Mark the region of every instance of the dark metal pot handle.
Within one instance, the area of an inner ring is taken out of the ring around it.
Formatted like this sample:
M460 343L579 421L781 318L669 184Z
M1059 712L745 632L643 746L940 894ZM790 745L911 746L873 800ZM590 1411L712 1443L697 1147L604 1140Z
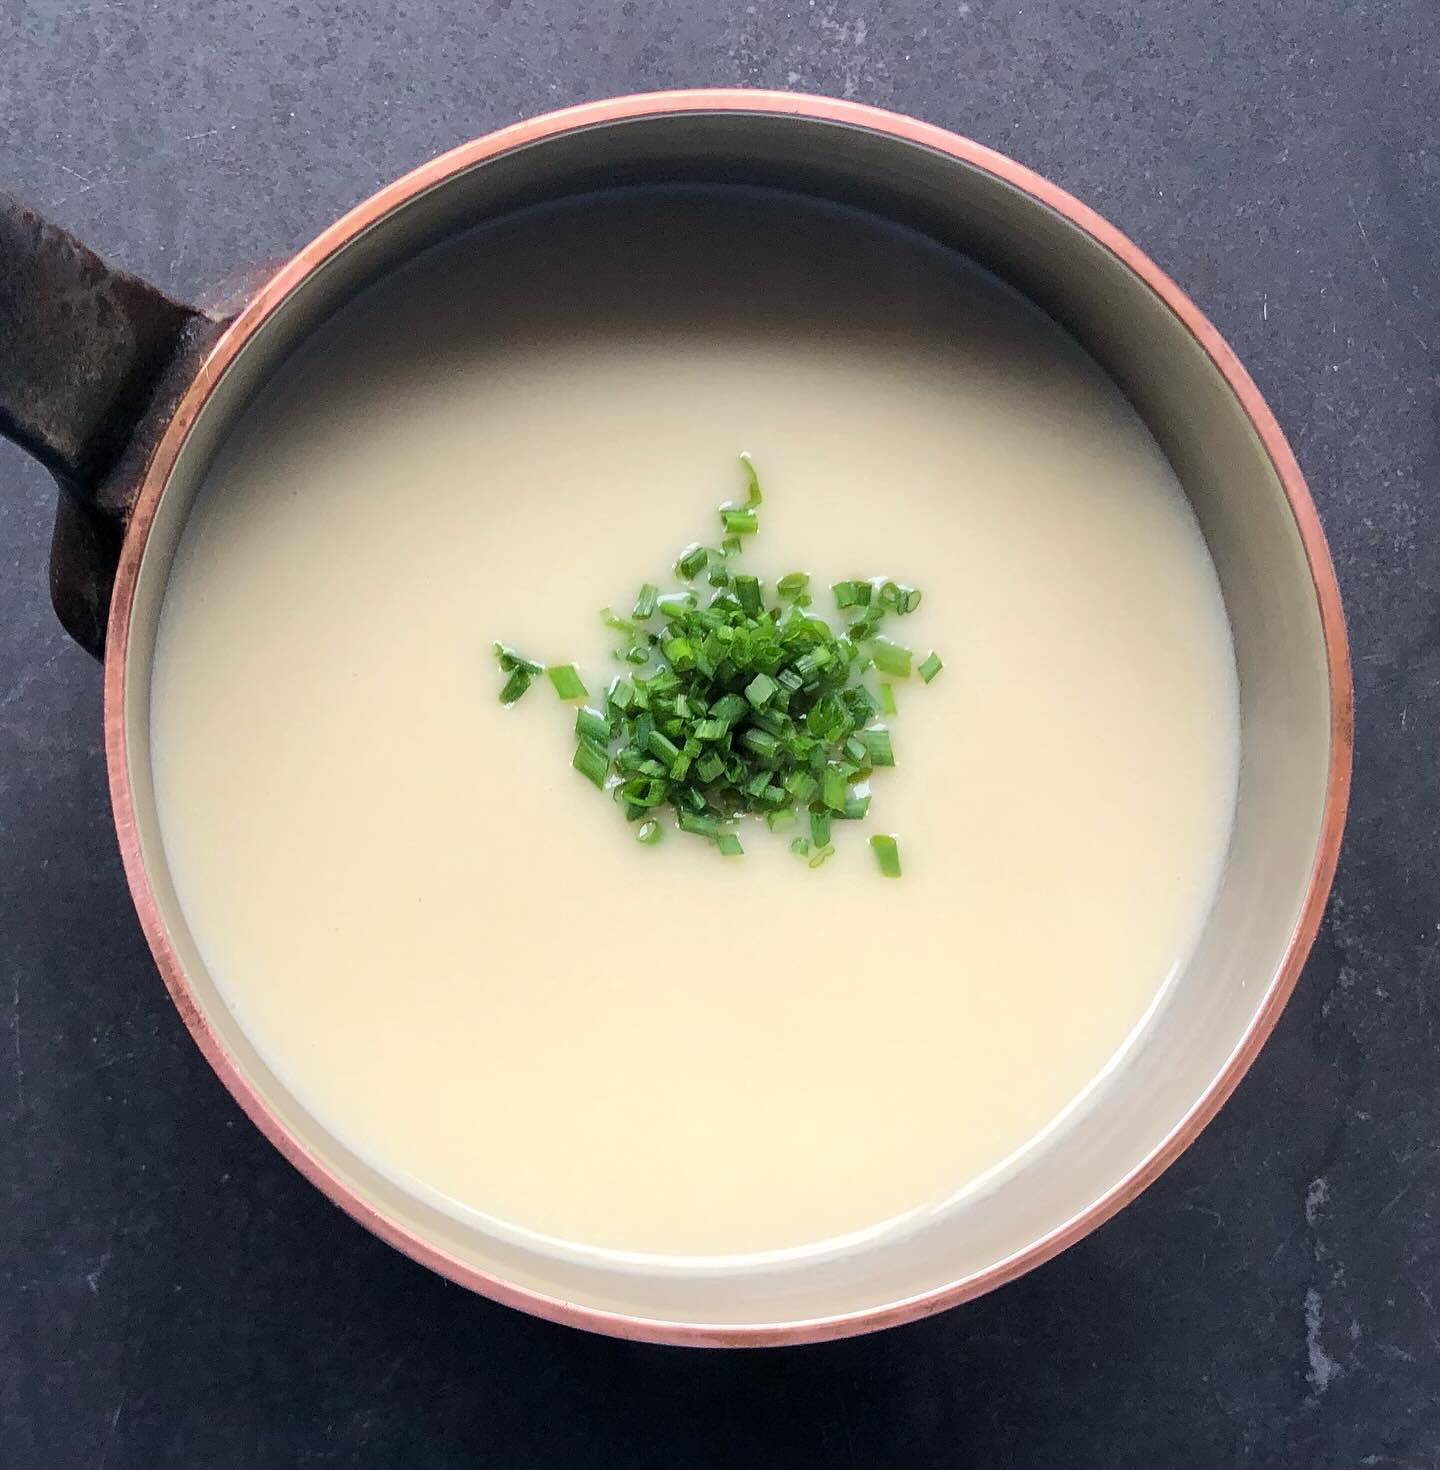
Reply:
M118 553L144 466L169 409L219 328L222 317L176 301L136 277L112 269L65 230L49 223L14 197L0 191L0 432L31 453L54 474L60 488L51 552L51 599L66 630L91 653L101 656Z

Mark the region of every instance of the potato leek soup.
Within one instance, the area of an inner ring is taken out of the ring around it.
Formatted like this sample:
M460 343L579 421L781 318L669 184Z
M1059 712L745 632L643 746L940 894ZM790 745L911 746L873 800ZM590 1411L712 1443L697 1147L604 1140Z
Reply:
M208 474L167 589L154 674L151 749L163 842L185 920L221 994L261 1056L324 1128L403 1188L463 1219L555 1252L685 1260L819 1253L914 1224L1023 1168L1027 1147L1075 1117L1163 1000L1208 910L1229 834L1238 759L1237 683L1220 591L1198 527L1165 458L1117 389L1056 325L1002 284L939 246L860 214L756 190L620 192L527 212L453 240L369 289L316 332L248 409ZM768 610L786 573L808 573L809 616L846 629L832 585L873 578L924 594L883 632L913 651L915 673L863 671L895 759L868 772L863 820L835 820L819 866L803 799L790 826L745 813L727 825L742 853L610 799L617 776L577 771L576 709L544 674L507 705L497 640L551 669L572 664L601 719L612 679L646 676L599 610L629 619L642 584L706 603L724 590L674 568L690 542L722 548L721 504L746 505L745 450L764 485L757 529L721 560L759 581ZM932 648L944 665L927 683L917 669ZM872 843L895 839L899 877Z

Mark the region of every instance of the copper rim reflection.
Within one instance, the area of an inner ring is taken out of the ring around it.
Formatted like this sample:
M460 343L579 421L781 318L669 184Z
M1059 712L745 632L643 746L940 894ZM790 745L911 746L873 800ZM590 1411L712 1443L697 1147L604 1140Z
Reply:
M1337 861L1349 786L1353 736L1350 667L1338 588L1317 514L1293 454L1256 386L1218 332L1170 279L1129 240L1085 205L1023 166L977 143L913 119L846 101L776 92L708 89L639 95L580 105L513 125L449 151L380 190L318 236L275 273L222 335L183 395L147 469L120 560L110 618L104 676L104 733L114 816L127 880L146 937L174 1003L202 1053L252 1121L301 1173L368 1229L425 1266L494 1300L554 1321L624 1338L688 1345L761 1346L817 1342L918 1319L981 1295L1039 1265L1087 1234L1141 1192L1189 1145L1234 1089L1267 1038L1294 987L1316 933ZM567 131L636 117L702 111L779 114L846 124L937 151L998 177L1067 219L1119 258L1179 319L1225 378L1263 444L1290 505L1314 583L1330 679L1330 764L1321 830L1303 908L1263 1004L1223 1072L1158 1148L1087 1210L1003 1261L918 1296L839 1316L750 1326L679 1323L595 1310L529 1290L476 1269L435 1246L359 1197L288 1129L241 1070L201 1011L165 927L145 866L135 816L124 710L134 597L143 552L164 489L187 433L220 377L255 331L302 280L369 226L418 194L495 155Z

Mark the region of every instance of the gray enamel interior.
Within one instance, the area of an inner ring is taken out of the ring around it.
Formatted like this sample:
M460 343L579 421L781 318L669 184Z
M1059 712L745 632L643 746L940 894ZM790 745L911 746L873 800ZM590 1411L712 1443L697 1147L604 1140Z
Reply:
M1206 1093L1246 1034L1268 993L1298 918L1317 848L1329 759L1329 685L1316 596L1293 518L1269 458L1229 387L1171 311L1114 256L1062 217L995 177L934 151L846 125L768 114L713 113L638 118L581 129L517 149L438 185L382 220L309 277L257 332L215 390L180 453L145 552L129 649L127 727L141 846L173 941L203 1010L241 1068L289 1129L345 1184L411 1231L483 1271L566 1302L664 1322L745 1325L789 1323L860 1312L926 1293L990 1268L1064 1226L1145 1162ZM858 205L923 230L969 254L1020 289L1071 331L1124 388L1177 468L1210 545L1232 622L1241 689L1242 753L1238 814L1228 866L1199 950L1136 1050L1065 1128L986 1194L910 1235L803 1268L684 1274L609 1269L550 1259L478 1234L407 1198L331 1140L276 1082L235 1025L208 977L174 898L157 829L147 753L150 658L165 580L190 504L218 444L255 389L310 329L377 276L454 232L517 207L594 189L657 181L764 184Z

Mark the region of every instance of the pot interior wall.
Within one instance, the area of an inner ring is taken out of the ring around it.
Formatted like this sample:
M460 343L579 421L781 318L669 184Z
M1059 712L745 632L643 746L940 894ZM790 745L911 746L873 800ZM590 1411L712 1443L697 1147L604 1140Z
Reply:
M128 654L126 722L140 842L162 912L201 1009L241 1070L305 1149L375 1210L473 1268L563 1301L669 1323L772 1324L855 1313L931 1291L996 1266L1078 1216L1144 1162L1208 1091L1261 1009L1295 927L1316 853L1329 764L1329 681L1316 598L1297 529L1269 458L1231 390L1181 322L1119 259L1059 215L992 175L932 150L846 125L780 115L720 112L646 117L591 126L522 147L452 177L380 220L309 276L255 333L213 392L181 451L144 554ZM149 662L167 572L190 505L228 426L276 366L311 329L380 274L457 231L517 208L584 191L660 181L764 184L863 207L917 228L970 255L1017 287L1071 331L1127 393L1175 465L1211 548L1232 623L1241 689L1242 749L1239 803L1230 859L1197 956L1124 1066L1013 1176L917 1234L830 1263L750 1275L631 1274L548 1259L473 1232L402 1195L324 1134L279 1085L239 1031L207 975L171 889L156 822L148 761Z

